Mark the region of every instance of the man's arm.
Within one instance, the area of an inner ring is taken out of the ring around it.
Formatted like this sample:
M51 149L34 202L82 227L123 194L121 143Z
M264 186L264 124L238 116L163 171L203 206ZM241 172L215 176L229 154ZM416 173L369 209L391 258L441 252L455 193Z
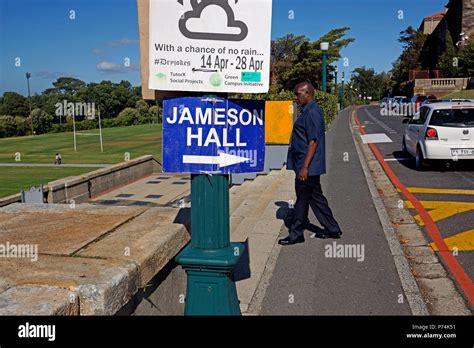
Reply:
M308 176L308 170L309 166L311 163L316 152L318 143L314 140L311 140L308 145L308 148L305 157L304 161L303 166L300 170L298 175L298 179L302 181L306 181Z

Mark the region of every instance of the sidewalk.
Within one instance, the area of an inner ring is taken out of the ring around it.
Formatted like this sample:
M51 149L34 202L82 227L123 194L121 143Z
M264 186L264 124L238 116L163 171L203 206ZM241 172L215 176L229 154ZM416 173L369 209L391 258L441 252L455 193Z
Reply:
M365 178L349 126L349 114L347 109L338 115L327 134L327 174L322 177L322 186L331 208L344 233L341 239L323 239L311 238L312 232L305 232L306 242L298 245L282 247L279 256L264 299L261 314L266 315L408 315L412 314L391 252ZM313 225L319 226L314 214L310 211L310 220ZM281 236L286 236L286 230Z

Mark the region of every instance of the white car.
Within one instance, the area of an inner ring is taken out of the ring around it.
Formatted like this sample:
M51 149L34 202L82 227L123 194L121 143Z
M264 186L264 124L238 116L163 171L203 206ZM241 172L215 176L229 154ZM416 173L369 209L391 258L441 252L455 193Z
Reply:
M421 107L414 117L408 121L403 137L402 146L403 151L408 153L415 157L417 170L422 170L428 160L474 160L474 105L469 102L444 102L440 103L427 104Z

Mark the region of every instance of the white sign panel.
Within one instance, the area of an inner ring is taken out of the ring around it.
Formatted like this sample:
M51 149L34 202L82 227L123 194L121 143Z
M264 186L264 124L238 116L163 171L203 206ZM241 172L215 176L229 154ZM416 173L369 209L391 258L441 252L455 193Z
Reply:
M149 36L150 40L149 59L150 68L149 89L164 90L239 93L266 93L269 89L272 0L150 0L150 23Z

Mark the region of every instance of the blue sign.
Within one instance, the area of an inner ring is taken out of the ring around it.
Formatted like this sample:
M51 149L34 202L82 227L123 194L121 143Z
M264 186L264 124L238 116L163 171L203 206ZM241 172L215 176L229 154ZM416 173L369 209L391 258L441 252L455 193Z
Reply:
M180 173L204 173L209 172L219 174L257 172L263 171L264 165L265 145L264 130L264 120L265 102L252 100L230 100L219 98L191 97L163 100L163 134L162 167L163 172Z

